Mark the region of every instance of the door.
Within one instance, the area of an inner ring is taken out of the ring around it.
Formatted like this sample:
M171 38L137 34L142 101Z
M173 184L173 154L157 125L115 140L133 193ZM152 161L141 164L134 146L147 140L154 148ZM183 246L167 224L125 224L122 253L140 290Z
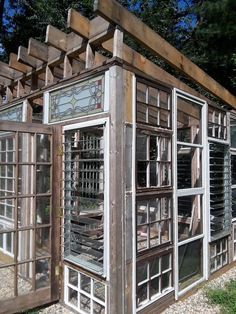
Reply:
M59 277L55 271L59 262L60 219L57 214L59 206L60 167L54 171L53 164L57 163L59 156L53 156L53 145L57 145L58 132L53 128L41 125L11 122L1 122L0 127L0 313L12 313L43 305L58 299L58 288ZM51 179L56 174L57 178Z

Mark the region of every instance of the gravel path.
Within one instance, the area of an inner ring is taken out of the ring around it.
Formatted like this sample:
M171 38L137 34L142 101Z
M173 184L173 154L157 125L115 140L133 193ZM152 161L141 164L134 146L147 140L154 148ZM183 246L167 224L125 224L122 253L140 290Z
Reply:
M223 288L226 282L228 282L233 279L236 280L236 266L223 274L219 277L207 283L196 292L196 293L182 301L177 302L166 309L162 314L187 314L192 313L197 314L195 313L202 314L219 314L220 310L219 306L213 306L208 303L207 299L204 294L204 290L207 288Z

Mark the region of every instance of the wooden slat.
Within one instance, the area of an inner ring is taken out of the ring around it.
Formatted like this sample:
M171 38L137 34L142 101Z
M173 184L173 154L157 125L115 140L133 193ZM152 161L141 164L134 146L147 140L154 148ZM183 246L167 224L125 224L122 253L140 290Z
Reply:
M10 53L9 63L9 67L13 69L17 70L23 73L31 72L32 71L32 67L26 65L22 63L17 61L17 55L13 53Z
M67 24L68 28L69 28L76 33L85 38L88 38L89 36L89 20L80 14L75 10L74 9L70 9L68 12L68 17ZM79 20L79 24L78 22Z
M42 66L43 62L31 56L29 56L28 51L28 49L22 46L19 46L18 50L18 54L17 61L21 62L29 66L30 66L35 69L38 67Z
M28 52L29 56L31 56L40 60L44 62L47 62L48 60L48 47L46 44L42 43L37 40L33 38L30 38L28 44Z
M46 32L46 36L45 43L49 44L55 48L56 48L65 52L67 51L67 34L54 27L48 24Z
M0 76L0 85L1 85L5 86L10 85L13 83L13 80Z
M87 21L90 23L89 28L89 36L90 42L91 44L95 44L97 45L113 37L114 32L115 28L114 25L111 24L101 17L99 16L96 17L90 21Z
M18 71L14 70L10 68L9 69L9 65L5 63L0 61L0 76L1 76L7 79L14 79L20 76L22 74Z
M197 66L160 36L151 29L135 16L115 1L113 0L96 0L94 6L94 10L109 21L120 25L124 31L125 31L136 40L155 55L159 56L171 65L179 70L194 81L226 103L236 108L236 97L218 83Z

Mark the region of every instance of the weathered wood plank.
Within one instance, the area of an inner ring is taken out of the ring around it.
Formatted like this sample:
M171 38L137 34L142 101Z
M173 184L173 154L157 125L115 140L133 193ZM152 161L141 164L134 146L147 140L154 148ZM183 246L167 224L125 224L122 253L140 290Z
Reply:
M85 17L80 14L75 10L74 9L70 9L68 12L67 26L73 31L79 35L85 38L88 38L89 36L89 20ZM78 22L79 20L79 24Z
M18 54L17 61L21 62L29 66L30 66L35 69L38 67L42 66L43 62L31 56L29 56L28 51L28 49L22 46L19 46L18 50Z
M13 80L0 76L0 85L1 85L5 86L10 85L13 83Z
M32 71L32 67L26 65L22 63L17 61L17 55L13 53L10 53L9 63L9 67L15 70L19 71L23 73L27 73Z
M55 48L56 48L65 52L67 51L67 37L66 33L63 32L56 28L51 25L48 25L47 28L46 32L46 36L45 43L48 44L49 44Z
M28 54L31 56L44 62L51 62L51 61L61 57L61 51L51 46L49 46L33 38L31 38L29 39L28 48Z
M195 82L226 103L236 108L236 97L223 87L175 48L136 17L114 0L96 0L94 6L94 10L109 21L120 25L122 29L155 55L160 57L171 65L185 74Z
M5 63L0 61L0 76L1 76L7 79L15 79L21 76L21 72L11 69L8 64Z

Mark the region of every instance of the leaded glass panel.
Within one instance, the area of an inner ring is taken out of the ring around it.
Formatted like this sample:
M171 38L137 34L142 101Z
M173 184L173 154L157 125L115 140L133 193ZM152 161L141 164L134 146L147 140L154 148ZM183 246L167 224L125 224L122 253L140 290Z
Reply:
M13 121L18 122L22 122L23 116L23 103L21 103L16 106L5 109L1 111L0 112L0 120Z
M99 112L103 110L104 95L104 76L100 76L95 78L81 82L75 84L68 87L51 92L49 98L49 122L54 122L74 118L81 115L86 115L92 113Z

